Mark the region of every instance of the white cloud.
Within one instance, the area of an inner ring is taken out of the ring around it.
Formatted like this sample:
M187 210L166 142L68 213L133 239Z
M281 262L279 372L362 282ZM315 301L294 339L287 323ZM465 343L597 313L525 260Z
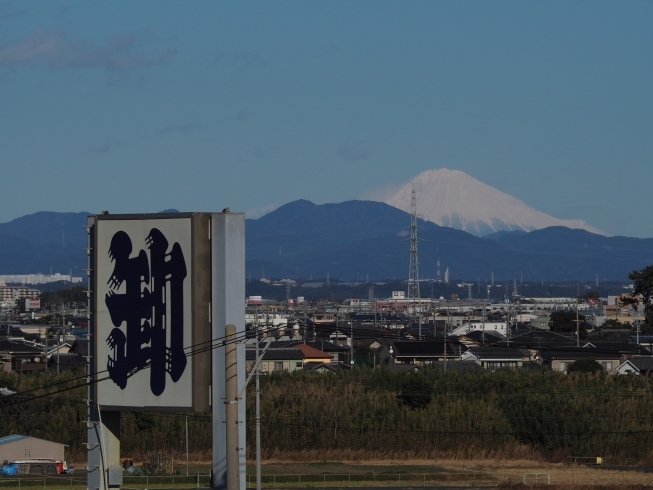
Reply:
M58 31L35 30L17 42L0 47L0 66L16 66L34 64L42 64L51 69L86 68L103 68L112 72L123 72L141 67L156 65L163 63L176 54L176 49L172 47L167 47L153 54L148 55L137 52L137 44L142 35L136 34L129 34L112 38L105 45L94 46L82 39L71 39L62 32Z

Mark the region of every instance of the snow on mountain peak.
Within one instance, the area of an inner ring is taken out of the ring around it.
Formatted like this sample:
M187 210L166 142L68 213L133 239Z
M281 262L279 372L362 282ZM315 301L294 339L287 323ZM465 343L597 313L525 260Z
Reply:
M444 226L460 229L478 236L504 230L522 230L526 232L553 226L562 226L574 229L583 229L592 233L604 235L609 235L581 220L573 220L559 219L530 207L522 201L481 182L462 171L443 168L423 172L397 190L378 200L410 213L412 184L415 184L418 214L426 220Z

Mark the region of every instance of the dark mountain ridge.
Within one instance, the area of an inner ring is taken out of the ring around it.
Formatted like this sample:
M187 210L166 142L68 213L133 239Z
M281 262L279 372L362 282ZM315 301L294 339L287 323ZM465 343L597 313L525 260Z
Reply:
M253 279L260 278L264 272L266 277L324 278L328 275L347 281L359 279L387 279L408 277L410 216L403 211L383 203L371 201L347 201L342 203L317 205L303 199L287 204L260 218L246 220L247 275ZM440 256L442 279L446 268L450 269L450 278L487 281L493 272L496 281L523 277L525 280L594 280L597 273L601 280L627 280L628 272L653 264L653 239L621 237L606 237L581 230L553 227L526 233L503 233L481 238L456 229L441 226L419 219L418 224L420 275L425 278L435 278L437 269L437 260ZM81 275L86 265L86 213L63 213L41 212L19 218L0 225L0 274L11 274L42 272L48 274L52 265L54 272L66 273L72 267L75 275Z

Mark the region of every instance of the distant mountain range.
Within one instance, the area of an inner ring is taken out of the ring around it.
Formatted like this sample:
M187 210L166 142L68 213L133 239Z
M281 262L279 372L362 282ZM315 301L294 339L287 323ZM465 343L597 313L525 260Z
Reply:
M316 205L307 201L293 201L256 220L247 220L247 248L248 272L252 278L259 278L266 266L266 277L272 277L271 267L283 267L284 277L325 278L328 271L330 276L350 280L358 278L407 278L409 258L408 227L410 220L408 214L384 203L371 201L349 201L337 204ZM608 237L579 229L552 227L529 232L498 232L485 238L475 236L464 231L442 226L419 219L419 271L424 278L435 278L437 270L437 257L441 262L441 275L449 268L451 278L489 280L493 271L496 280L511 280L522 276L526 280L594 280L598 273L601 280L627 280L628 272L653 264L653 239Z
M537 210L518 199L483 183L461 171L443 168L423 172L394 192L386 195L378 196L378 200L410 213L412 187L414 183L417 199L417 212L426 220L437 224L462 230L477 236L481 236L500 231L512 230L531 231L554 226L561 226L573 229L582 229L596 234L609 235L581 220L569 220L559 219Z
M409 256L408 227L410 220L406 212L381 202L369 201L348 201L336 204L317 205L305 200L289 203L258 219L247 220L247 273L250 278L273 277L325 279L327 275L344 280L407 278ZM441 275L448 266L451 279L488 280L494 271L495 280L511 280L523 274L524 280L594 280L596 273L603 280L627 280L628 272L653 264L653 239L609 237L582 230L556 226L529 232L497 232L482 238L463 231L419 219L419 243L420 275L425 278L435 278L437 257L441 262ZM57 213L43 212L22 217L0 225L0 274L49 273L51 265L54 272L67 273L72 267L74 275L83 275L86 267L86 213Z
M48 274L52 271L68 274L71 268L74 276L84 276L87 266L87 257L84 249L87 245L86 227L88 212L74 213L40 212L24 216L9 222L0 224L0 274L22 274L41 273Z

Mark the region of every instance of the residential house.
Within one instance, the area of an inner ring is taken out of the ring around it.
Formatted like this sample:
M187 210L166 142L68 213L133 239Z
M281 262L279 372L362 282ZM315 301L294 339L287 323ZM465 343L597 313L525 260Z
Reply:
M471 346L461 357L461 361L472 361L479 365L484 369L493 370L503 368L518 368L523 366L525 362L531 362L531 352L527 349L522 349L515 347L487 346Z
M279 347L272 345L263 352L266 344L261 344L259 354L263 353L263 359L259 366L260 372L264 374L276 371L284 371L291 372L303 368L306 363L314 362L327 364L331 362L331 356L324 352L302 343L298 343L289 347ZM246 349L246 371L251 371L256 361L256 351L254 347L248 345Z
M651 356L651 351L644 346L628 342L591 341L584 344L584 346L582 347L595 349L598 351L611 352L618 352L621 356L621 361L637 356Z
M504 336L499 334L495 331L490 331L486 332L474 330L458 337L459 342L464 343L466 346L493 345L497 344L505 340Z
M345 361L345 357L349 357L350 349L347 347L330 342L326 341L319 341L307 341L306 344L322 352L329 354L332 363L340 363Z
M9 372L20 372L45 370L45 363L46 357L42 347L35 343L21 340L14 340L0 339L0 369Z
M461 355L467 348L464 344L460 343L457 339L448 338L445 343L442 338L438 340L415 341L407 340L400 340L391 342L391 349L392 363L399 364L405 364L428 365L438 361L442 361L446 358L452 361L459 360Z
M619 375L629 374L649 376L653 373L653 357L649 356L635 356L637 357L632 357L626 360L617 367L613 372L615 374L621 374Z
M571 364L580 359L592 359L598 362L606 372L610 372L621 364L621 353L617 351L602 350L589 347L567 347L569 348L551 349L542 349L539 354L539 362L545 367L554 371L567 372Z
M440 361L434 362L432 365L435 369L445 371L479 371L483 369L480 364L473 360L461 360L453 362L448 361L446 362Z

